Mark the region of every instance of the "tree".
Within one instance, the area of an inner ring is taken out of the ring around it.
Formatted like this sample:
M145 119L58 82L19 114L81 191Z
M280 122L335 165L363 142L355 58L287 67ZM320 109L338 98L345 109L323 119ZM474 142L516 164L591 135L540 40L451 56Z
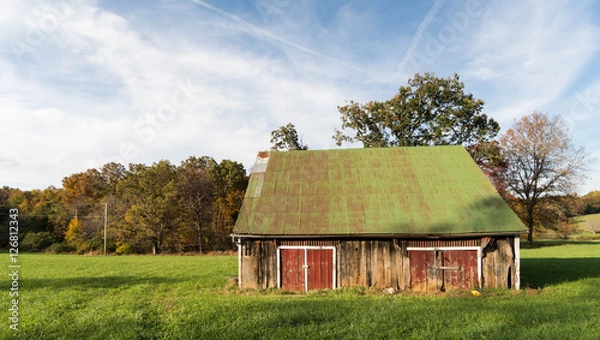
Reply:
M229 160L223 160L213 168L210 169L209 173L214 182L215 186L216 201L214 207L212 223L216 242L215 247L220 249L231 248L231 242L229 237L239 212L248 182L248 177L242 163Z
M200 158L190 157L180 165L177 170L178 174L178 188L184 210L184 214L191 223L196 233L196 238L198 241L198 249L201 254L205 250L204 246L208 238L207 229L210 224L215 197L215 188L214 183L209 174L210 167L214 167L216 163L212 158L206 157Z
M506 200L510 199L507 189L507 185L505 176L508 166L508 164L502 155L500 147L497 141L492 141L490 142L483 142L476 144L467 146L467 150L472 157L502 197Z
M63 184L65 201L68 204L83 204L98 203L107 193L109 189L107 182L101 172L96 169L89 169L85 172L73 174L67 177L63 178L62 183Z
M363 104L351 101L347 105L338 107L342 122L341 130L336 129L333 138L340 147L343 142L362 142L364 147L410 146L460 144L474 144L488 141L496 136L499 130L499 124L494 120L481 113L484 103L481 99L475 99L472 94L464 94L464 86L456 73L453 78L437 78L434 74L426 73L422 76L417 73L414 78L408 80L408 86L401 86L397 95L384 102L373 101ZM353 130L351 135L344 134L344 130Z
M43 202L44 212L47 216L49 227L53 230L54 238L58 241L62 241L62 240L70 222L72 215L68 208L65 204L63 199L64 197L64 189L58 189L52 186L51 186L41 192Z
M589 193L585 195L582 199L585 206L584 209L584 214L593 214L600 213L600 191L596 190Z
M127 169L120 163L111 162L105 164L100 170L101 177L104 181L105 185L105 191L110 195L115 195L118 182L126 177Z
M9 212L12 207L9 203L10 196L12 191L15 190L7 186L2 186L0 189L0 227L3 230L9 230L9 226L10 216ZM0 240L0 247L3 248L7 246L9 241L9 237L2 237Z
M179 221L180 209L177 197L176 174L176 168L167 161L163 160L148 167L140 165L132 166L131 171L125 179L121 180L117 186L117 192L132 203L125 216L126 221L133 226L133 235L151 242L152 250L154 254L160 253L166 238Z
M111 190L102 172L97 169L88 169L87 171L70 175L70 176L63 178L63 202L69 208L64 208L73 214L72 216L78 218L80 223L76 239L68 240L80 253L97 250L101 248L103 244L103 208L102 203Z
M582 147L576 146L569 135L564 123L560 117L550 117L545 114L534 112L533 114L522 118L513 125L499 140L502 154L508 164L506 175L506 180L509 190L518 197L524 206L525 214L525 222L529 230L528 243L532 245L536 207L543 197L570 193L576 184L584 175L587 168L588 156Z
M271 138L270 142L273 143L271 150L308 150L308 145L304 144L301 138L299 138L298 134L295 127L292 123L288 123L286 126L282 126L278 129L271 132Z

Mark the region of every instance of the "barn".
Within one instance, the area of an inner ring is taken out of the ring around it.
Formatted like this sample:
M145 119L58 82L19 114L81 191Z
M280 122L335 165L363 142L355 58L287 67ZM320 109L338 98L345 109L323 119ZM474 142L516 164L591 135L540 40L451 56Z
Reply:
M276 287L292 291L364 286L385 289L430 292L490 288L520 288L519 236L527 230L462 146L415 147L259 152L251 173L250 180L242 207L231 236L238 247L239 265L239 284L241 288L263 288Z

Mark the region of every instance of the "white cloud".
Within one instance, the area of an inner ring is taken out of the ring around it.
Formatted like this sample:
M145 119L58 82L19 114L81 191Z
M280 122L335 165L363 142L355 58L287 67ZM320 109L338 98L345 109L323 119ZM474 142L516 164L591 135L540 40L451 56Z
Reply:
M471 61L463 73L468 79L480 84L491 83L490 98L488 109L492 106L492 111L502 123L544 107L564 93L580 75L582 71L598 49L600 33L585 5L581 4L575 5L571 2L556 2L542 3L530 1L521 3L517 10L513 3L495 2L489 6L477 30L474 34L472 43L468 49Z
M62 177L84 170L91 164L98 166L110 161L151 163L160 159L169 159L176 163L192 155L206 155L243 161L250 167L256 151L269 147L270 130L293 120L306 140L322 140L323 131L333 130L332 123L338 118L335 108L344 98L333 83L331 63L339 63L308 51L313 60L303 60L303 70L250 51L224 46L217 41L205 41L200 45L184 37L179 38L186 44L167 49L169 35L161 35L160 29L152 33L153 41L148 41L123 17L91 5L82 5L53 31L45 36L45 42L36 46L28 61L35 61L36 68L24 82L19 65L0 58L7 71L0 82L1 87L7 95L0 96L0 103L7 109L1 114L26 129L10 136L27 140L5 156L22 162L2 162L17 172L2 174L3 180L9 183L22 183L22 175L34 186L59 185ZM275 39L275 43L285 42L292 56L308 52L281 39ZM36 53L44 54L50 48L60 54L45 63ZM98 86L109 84L108 93L98 93ZM73 93L73 82L90 83L77 88ZM258 35L270 41L273 37L258 30ZM327 66L320 65L313 58L326 59ZM332 117L323 117L324 107L328 107ZM67 86L56 86L65 81ZM223 24L220 17L216 25Z

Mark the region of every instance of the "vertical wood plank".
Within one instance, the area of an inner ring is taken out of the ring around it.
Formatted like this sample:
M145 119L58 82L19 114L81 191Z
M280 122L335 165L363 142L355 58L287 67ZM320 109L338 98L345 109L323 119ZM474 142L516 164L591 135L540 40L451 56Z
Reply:
M283 289L291 291L303 291L305 290L304 260L304 249L281 249L281 264L282 286Z
M390 275L390 287L396 289L394 290L399 290L398 277L398 258L397 254L398 254L395 243L392 239L388 244L388 249L390 261L389 265Z
M265 269L268 273L266 282L265 283L265 288L273 287L277 287L277 247L275 241L270 240L266 243L268 247L268 255L267 253L268 259Z
M395 242L394 241L393 245L395 257L396 284L397 284L396 288L399 290L403 290L407 288L406 287L404 283L403 260L403 252L401 247Z
M407 249L407 245L406 241L401 242L402 252L402 279L403 289L410 289L411 287L411 263L408 250Z
M443 276L443 283L445 290L449 291L454 290L464 290L476 288L478 284L477 265L477 250L446 250L442 252L443 254ZM451 269L453 268L461 268L459 269Z
M408 253L410 260L410 270L411 280L410 285L412 290L418 292L426 292L428 288L428 283L431 279L428 280L429 273L428 272L428 263L432 263L434 258L434 253L431 251L409 251Z
M242 247L242 256L241 260L242 264L241 272L242 282L242 288L255 289L259 287L259 268L258 258L252 254L248 256L246 254L246 247L245 243Z
M307 284L308 290L317 289L333 289L333 249L306 249L306 262L308 274L308 280Z

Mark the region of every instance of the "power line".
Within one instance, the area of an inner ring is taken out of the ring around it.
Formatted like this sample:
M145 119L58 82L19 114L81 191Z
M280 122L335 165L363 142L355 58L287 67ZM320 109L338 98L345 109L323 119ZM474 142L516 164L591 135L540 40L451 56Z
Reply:
M45 217L54 216L57 214L18 214L19 217ZM95 217L99 218L104 216L102 215L82 215L78 214L77 217L80 218L86 218ZM10 216L15 214L0 214L0 216Z

